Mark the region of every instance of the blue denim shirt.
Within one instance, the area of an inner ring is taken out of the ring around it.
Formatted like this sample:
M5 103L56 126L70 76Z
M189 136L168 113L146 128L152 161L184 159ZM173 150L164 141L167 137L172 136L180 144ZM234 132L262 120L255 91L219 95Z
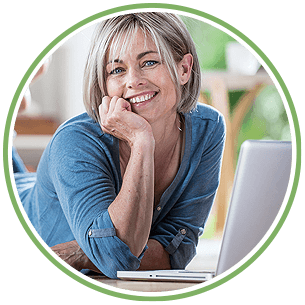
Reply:
M139 257L134 256L127 245L116 236L116 232L108 212L108 208L118 194L122 185L119 158L119 142L117 138L103 133L99 125L85 113L69 120L59 127L43 154L35 178L31 173L27 184L25 174L16 174L15 179L18 192L26 212L33 225L42 238L50 247L67 241L76 240L87 256L100 271L110 278L117 278L117 270L138 270L147 245ZM223 148L225 139L225 127L222 115L214 109L205 105L198 105L194 111L185 115L185 146L183 158L177 174L170 186L164 192L158 206L154 209L150 238L159 241L170 255L171 268L182 269L195 257L197 244L211 209L219 182Z

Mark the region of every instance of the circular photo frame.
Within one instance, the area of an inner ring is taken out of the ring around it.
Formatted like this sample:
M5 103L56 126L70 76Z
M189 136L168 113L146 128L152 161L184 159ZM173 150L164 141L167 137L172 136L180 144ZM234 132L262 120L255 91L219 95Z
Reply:
M281 75L266 54L245 34L221 19L199 10L175 4L157 3L140 3L121 6L105 10L90 16L74 24L59 35L45 47L28 68L24 74L12 98L6 117L3 140L3 166L7 190L15 213L26 234L37 248L55 267L80 284L91 289L106 295L121 299L128 300L156 302L177 300L192 297L207 292L220 286L237 276L257 260L271 244L285 223L294 201L297 191L300 178L302 153L301 148L301 132L297 112L289 91ZM293 165L290 183L284 204L275 222L262 242L241 262L230 270L208 282L185 289L162 293L142 293L123 290L104 285L80 274L58 259L43 242L31 225L20 203L14 184L14 180L11 168L10 154L11 142L16 115L21 100L31 79L43 62L62 44L68 39L83 29L101 20L117 14L135 11L148 11L167 11L192 17L209 23L228 33L234 37L251 51L269 73L282 97L289 117L293 144Z

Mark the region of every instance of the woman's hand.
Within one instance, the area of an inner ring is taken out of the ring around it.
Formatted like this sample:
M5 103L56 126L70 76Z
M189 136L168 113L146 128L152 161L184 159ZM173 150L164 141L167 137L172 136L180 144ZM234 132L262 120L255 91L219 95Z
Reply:
M104 132L112 135L124 141L128 142L129 146L132 146L139 139L154 140L151 126L144 118L133 112L132 112L130 103L124 99L116 96L112 97L113 98L106 96L102 99L102 103L99 107L99 113L100 117L101 127Z
M101 272L95 266L89 259L83 251L78 244L76 240L56 245L50 248L56 253L56 254L68 264L72 267L79 271L83 269L89 269L97 272Z

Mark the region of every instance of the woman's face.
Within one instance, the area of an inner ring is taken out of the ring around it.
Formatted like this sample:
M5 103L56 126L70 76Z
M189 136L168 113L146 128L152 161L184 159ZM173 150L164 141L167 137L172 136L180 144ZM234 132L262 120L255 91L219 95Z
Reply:
M106 85L109 97L117 96L126 99L131 105L132 111L144 117L149 123L153 123L159 120L165 120L172 115L176 115L177 103L177 98L176 89L166 65L162 60L159 55L157 48L149 34L145 36L141 30L138 30L133 41L130 41L125 53L121 57L115 56L110 59L108 54L106 68ZM120 44L117 49L120 50Z

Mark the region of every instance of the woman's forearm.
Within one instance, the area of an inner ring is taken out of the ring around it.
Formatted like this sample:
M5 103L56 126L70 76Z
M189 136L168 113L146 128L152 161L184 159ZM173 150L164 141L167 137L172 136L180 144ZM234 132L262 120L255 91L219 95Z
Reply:
M147 242L149 236L151 225L153 211L154 195L154 141L143 140L135 141L131 147L131 154L125 172L122 187L117 197L109 207L108 211L115 228L118 237L129 246L130 250L135 256L139 256Z
M146 250L144 255L141 261L140 268L137 270L162 270L171 269L170 260L169 254L165 251L164 247L156 240L152 239L148 239L148 249Z

